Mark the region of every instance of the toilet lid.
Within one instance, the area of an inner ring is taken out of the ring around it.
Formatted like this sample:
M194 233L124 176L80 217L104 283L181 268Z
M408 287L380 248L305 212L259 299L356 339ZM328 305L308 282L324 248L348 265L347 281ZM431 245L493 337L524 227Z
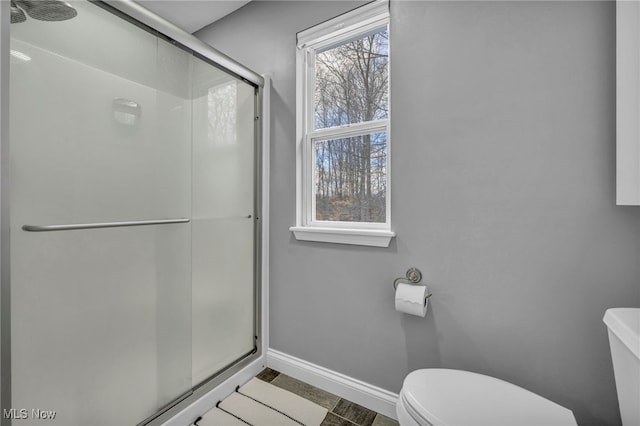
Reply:
M402 402L413 417L421 424L427 422L434 425L485 425L500 426L533 425L537 426L546 425L576 425L576 421L571 411L534 393L512 384L492 377L466 371L445 369L424 369L412 372L405 379L401 393Z

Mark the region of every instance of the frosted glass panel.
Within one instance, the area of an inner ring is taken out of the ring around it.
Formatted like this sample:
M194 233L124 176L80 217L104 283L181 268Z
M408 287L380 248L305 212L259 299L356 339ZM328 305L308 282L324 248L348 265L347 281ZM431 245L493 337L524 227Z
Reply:
M254 348L254 232L255 224L254 201L254 127L255 105L254 88L195 58L193 65L193 238L193 383L198 384Z
M153 184L149 190L150 194L140 198L154 205L153 217L181 218L191 218L191 109L189 71L190 54L158 38L156 71L157 81L156 101L157 119L153 124L156 128L156 137L151 157L143 164L152 170ZM178 245L167 239L157 239L157 248L162 264L158 264L156 308L158 334L156 344L157 349L158 405L163 406L191 388L191 354L192 350L191 331L191 225L177 225L185 230L184 240ZM171 228L176 225L164 225Z
M54 409L58 415L46 424L66 425L97 425L136 424L157 411L160 407L189 389L191 384L189 356L190 316L189 225L175 225L43 233L15 233L12 243L14 258L12 265L12 368L13 372L12 407ZM160 348L172 343L183 366L171 365ZM166 330L167 314L174 325Z
M100 23L106 19L112 27L110 33L117 34L124 30L126 37L121 42L138 46L141 58L117 75L96 67L91 62L93 51L90 35L73 33L75 20L55 23L51 28L41 21L26 21L24 25L36 22L30 33L20 25L12 26L12 50L27 54L32 60L24 61L11 57L11 129L12 151L14 170L21 186L19 191L11 192L30 202L27 221L59 223L148 219L162 215L168 217L185 214L190 202L190 104L187 90L169 86L165 82L182 71L181 80L188 79L188 54L137 28L137 33L130 33L131 25L95 6L82 4L77 19L84 18ZM49 31L56 33L69 30L67 44L58 51L50 51L27 42ZM88 58L80 48L76 49L73 57L64 56L73 44L84 44ZM119 54L119 44L115 44L111 53L116 58ZM127 109L125 102L137 103L138 109ZM141 82L129 77L144 74L145 80ZM147 57L153 51L153 62Z
M12 407L56 411L56 417L47 424L71 426L138 424L251 351L255 344L255 243L256 237L255 176L255 88L90 2L72 1L78 17L64 22L43 22L28 17L26 22L11 25L10 112L10 165L12 388ZM49 232L26 232L22 225L60 225L187 218L191 223ZM41 424L37 419L26 419L19 424Z
M25 56L11 56L11 120L10 127L11 185L12 407L56 410L56 417L47 424L72 425L137 424L191 389L191 224L36 233L24 232L20 226L125 221L191 217L191 105L189 71L191 55L88 2L72 2L79 15L70 21L52 23L34 20L11 26L11 49Z
M253 337L254 333L253 240L253 225L251 219L237 218L233 219L221 219L197 220L193 224L193 374L194 385L204 380L251 350L254 345Z

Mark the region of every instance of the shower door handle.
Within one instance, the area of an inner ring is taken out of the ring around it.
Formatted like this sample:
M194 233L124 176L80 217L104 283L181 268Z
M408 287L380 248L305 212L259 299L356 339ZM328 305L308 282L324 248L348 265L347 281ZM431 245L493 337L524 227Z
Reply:
M159 225L170 224L187 223L191 220L187 218L177 218L175 219L143 220L135 221L108 222L96 223L71 224L57 225L23 225L22 230L29 232L42 232L61 231L74 230L93 229L106 228L125 227L136 226Z

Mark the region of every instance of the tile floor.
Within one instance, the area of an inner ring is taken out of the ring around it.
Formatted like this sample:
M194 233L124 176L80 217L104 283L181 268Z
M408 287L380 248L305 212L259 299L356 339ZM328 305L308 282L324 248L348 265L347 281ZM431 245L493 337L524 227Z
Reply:
M268 368L257 374L257 378L267 382L305 398L329 410L329 412L320 426L399 426L398 422L381 414L377 413L359 405L322 390L274 370Z

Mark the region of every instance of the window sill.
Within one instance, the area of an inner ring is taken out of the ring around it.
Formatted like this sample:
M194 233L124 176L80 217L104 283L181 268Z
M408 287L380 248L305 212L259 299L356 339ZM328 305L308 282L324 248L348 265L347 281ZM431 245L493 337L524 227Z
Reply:
M295 226L290 228L297 240L344 244L379 247L388 247L392 238L396 236L395 232L383 230L372 230L339 228L331 228L309 227Z

